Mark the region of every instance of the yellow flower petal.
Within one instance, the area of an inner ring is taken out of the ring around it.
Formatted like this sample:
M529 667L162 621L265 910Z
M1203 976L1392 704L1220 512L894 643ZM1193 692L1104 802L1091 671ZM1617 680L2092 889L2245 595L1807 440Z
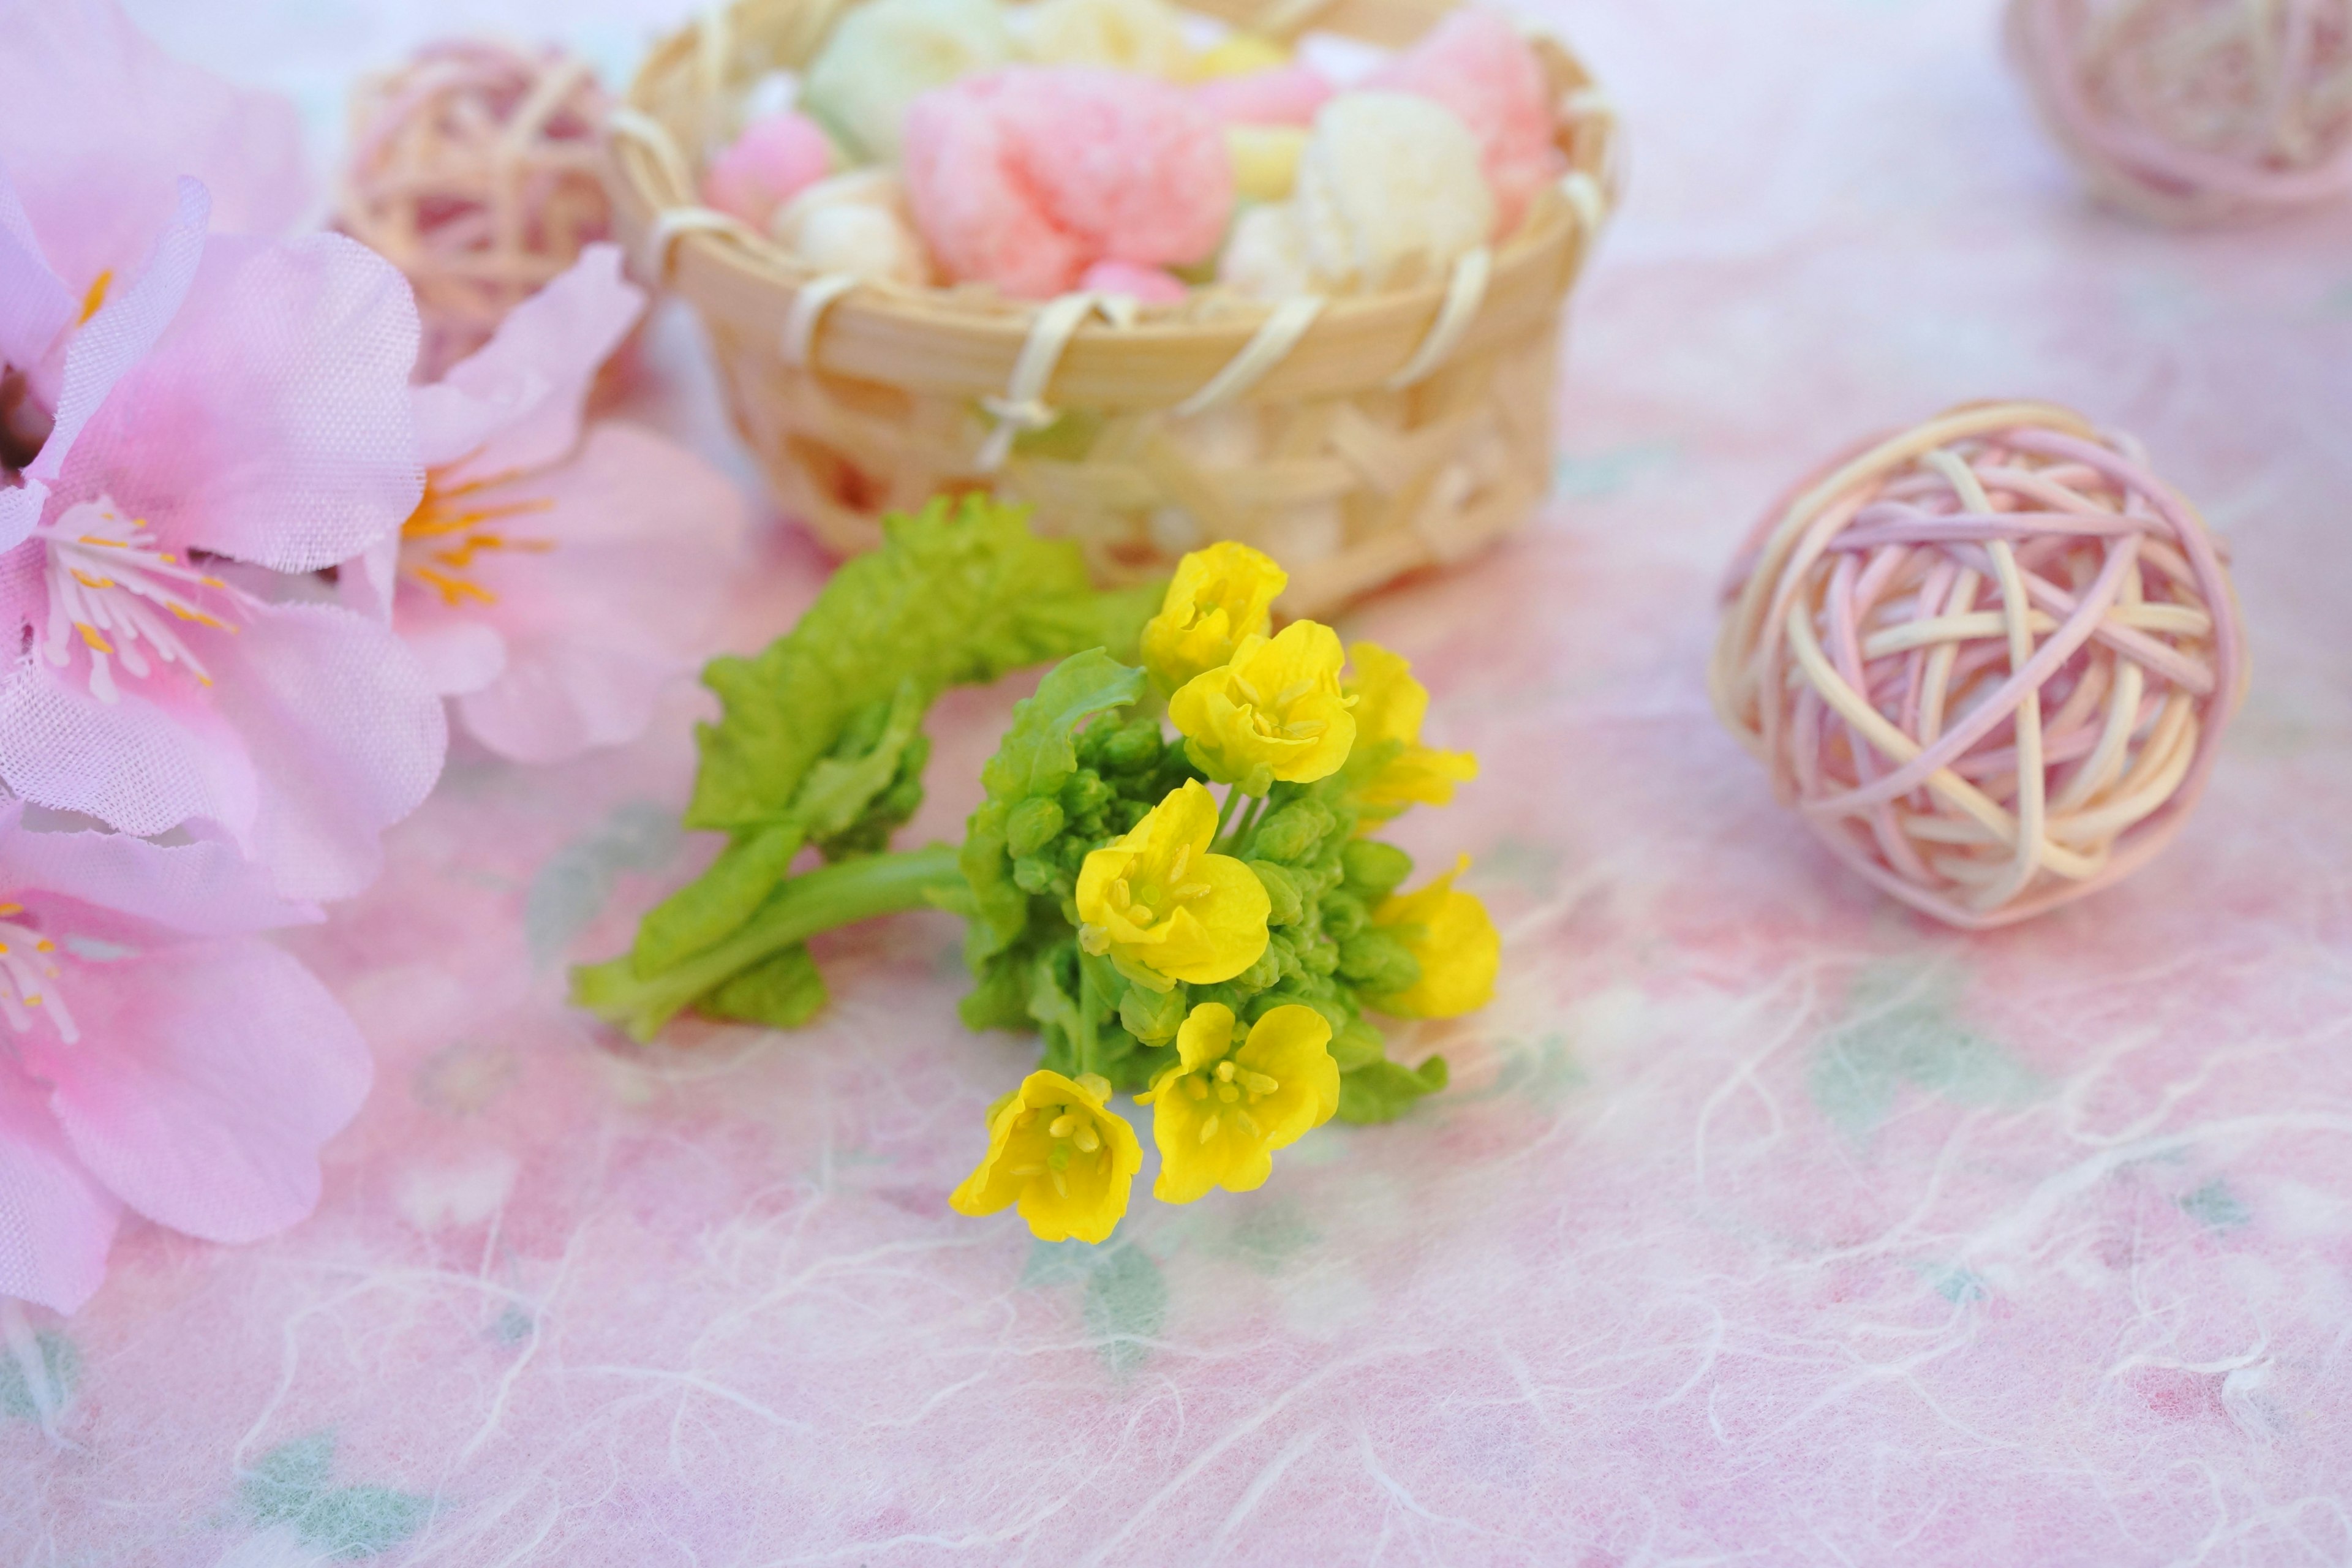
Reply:
M1239 782L1259 777L1298 783L1313 782L1339 770L1355 742L1358 726L1338 680L1344 655L1336 634L1318 623L1300 620L1272 639L1248 637L1235 649L1231 664L1195 677L1170 700L1170 720L1188 740L1188 755L1220 782Z
M1110 955L1124 971L1192 984L1213 984L1232 978L1255 963L1266 949L1271 900L1263 884L1243 861L1208 852L1218 823L1216 800L1198 781L1187 781L1119 840L1088 855L1080 870L1075 895L1081 921L1080 942L1088 952Z
M1270 558L1251 548L1227 541L1188 554L1180 561L1159 614L1145 626L1140 646L1147 668L1163 691L1171 691L1204 671L1224 665L1244 639L1269 633L1271 605L1287 584L1286 574Z
M1140 1145L1130 1126L1108 1108L1109 1084L1093 1074L1079 1079L1041 1068L991 1110L989 1149L969 1177L950 1194L955 1212L978 1217L1016 1205L1034 1235L1045 1241L1076 1238L1097 1244L1108 1238L1126 1209L1133 1179L1141 1166Z
M1162 1073L1140 1102L1152 1104L1154 1140L1163 1160L1153 1195L1173 1204L1192 1202L1218 1185L1235 1192L1254 1190L1271 1173L1272 1154L1329 1119L1339 1100L1339 1069L1328 1048L1331 1032L1328 1020L1311 1008L1290 1004L1269 1010L1235 1048L1234 1014L1222 1004L1204 1004L1194 1009L1178 1033L1179 1062Z
M1380 1010L1400 1017L1449 1018L1475 1010L1491 1000L1500 956L1500 937L1479 899L1452 888L1453 881L1470 863L1465 855L1454 868L1418 891L1389 897L1372 912L1372 923L1397 937L1421 964L1421 979L1401 994L1368 999Z
M1381 816L1392 816L1413 804L1444 805L1451 801L1454 784L1477 777L1476 758L1468 752L1440 751L1423 746L1418 739L1430 698L1425 687L1411 675L1409 661L1374 643L1358 642L1348 649L1352 670L1344 689L1357 700L1354 711L1359 747L1366 752L1391 742L1400 748L1353 789L1355 799Z

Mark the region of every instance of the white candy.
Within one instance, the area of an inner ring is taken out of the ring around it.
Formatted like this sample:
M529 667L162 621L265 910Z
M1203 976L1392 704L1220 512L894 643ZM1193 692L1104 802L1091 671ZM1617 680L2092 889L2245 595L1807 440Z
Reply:
M1192 58L1177 11L1164 0L1042 0L1031 14L1025 50L1031 58L1045 64L1092 66L1130 70L1171 79L1182 72Z
M1495 222L1495 202L1482 172L1479 144L1457 117L1427 99L1394 92L1349 92L1335 97L1318 114L1300 161L1291 199L1249 211L1237 222L1220 265L1220 279L1240 294L1270 299L1303 292L1344 293L1423 285L1442 279L1455 258L1486 241Z
M908 212L904 186L896 174L883 170L864 170L831 177L807 188L777 214L770 227L774 239L820 273L845 273L869 279L889 279L918 287L929 282L930 263Z
M900 124L908 105L921 93L965 76L1010 63L1017 50L995 0L874 0L849 12L830 34L810 68L800 95L801 108L826 123L856 153L874 162L896 163L900 149Z

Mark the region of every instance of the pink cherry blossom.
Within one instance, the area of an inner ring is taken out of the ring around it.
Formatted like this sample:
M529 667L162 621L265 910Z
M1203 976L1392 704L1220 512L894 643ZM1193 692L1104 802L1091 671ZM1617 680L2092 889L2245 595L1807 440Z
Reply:
M595 372L644 310L645 293L622 279L618 248L595 245L569 270L509 314L486 346L415 395L416 424L428 478L423 500L397 540L387 540L345 577L347 603L384 609L477 741L510 760L547 763L633 739L648 724L661 689L700 658L746 520L740 493L698 458L648 432L609 421L583 432L583 410Z
M209 201L201 184L180 180L172 220L71 334L45 438L0 495L0 781L22 798L148 837L193 821L215 823L291 897L324 900L356 893L377 871L380 832L419 805L438 773L446 741L442 710L415 656L369 617L304 597L314 574L394 533L422 493L407 378L419 332L408 286L385 261L340 236L278 241L208 234ZM0 226L25 253L47 241L0 175ZM0 344L16 340L42 295L8 288L0 274Z
M232 846L210 837L168 847L118 834L30 831L17 803L0 804L0 1292L69 1312L97 1288L122 1208L193 1237L228 1243L256 1241L306 1216L320 1194L320 1147L354 1117L372 1083L365 1041L331 995L295 960L256 932L318 918L315 909L286 901Z

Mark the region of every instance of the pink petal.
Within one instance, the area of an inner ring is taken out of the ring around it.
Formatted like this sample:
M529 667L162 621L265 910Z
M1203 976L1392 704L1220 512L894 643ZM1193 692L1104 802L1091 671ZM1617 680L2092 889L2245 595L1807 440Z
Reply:
M505 640L495 628L478 620L463 621L452 619L437 626L402 626L400 635L419 662L433 690L444 697L464 696L481 691L499 679L509 663Z
M0 801L0 892L19 902L37 893L75 900L187 934L241 934L316 921L322 917L314 907L288 901L272 888L266 874L223 839L209 838L167 847L122 834L85 831L31 831L22 826L23 804Z
M304 574L342 562L401 526L423 493L408 381L419 337L416 312L406 280L383 258L341 236L319 235L284 243L213 236L184 306L155 350L112 389L68 459L57 490L70 501L110 496L176 545L206 549L279 571Z
M143 257L173 213L175 179L193 175L212 190L215 220L225 229L276 235L290 228L310 202L310 186L302 166L299 120L291 103L274 95L247 91L167 57L138 32L111 0L0 0L0 163L11 170L47 260L77 299L103 270L122 273Z
M0 169L0 363L26 371L38 364L65 327L75 320L77 302L42 257L28 219L5 171Z
M363 1037L331 994L292 957L260 939L242 938L154 949L112 963L107 985L82 985L72 996L82 1038L68 1047L45 1034L26 1037L27 1066L54 1085L50 1102L73 1150L89 1172L140 1214L185 1234L218 1242L253 1241L291 1225L313 1210L321 1186L317 1151L354 1117L370 1087L373 1069Z
M93 816L127 834L152 837L197 817L218 822L242 842L248 837L257 808L260 784L239 736L204 700L172 691L174 674L127 684L120 702L100 703L81 680L66 677L33 652L19 659L0 680L0 783L31 803Z
M196 818L216 822L267 868L281 895L303 902L349 897L372 881L380 865L379 834L419 805L437 776L446 749L446 715L419 663L386 626L331 605L251 605L236 637L212 633L203 647L215 682L205 689L175 669L122 681L120 700L101 703L88 692L78 663L64 676L33 654L0 682L0 780L29 802L98 817L125 833L150 837Z
M290 604L255 608L232 645L236 657L217 672L212 705L236 731L260 786L247 845L289 898L323 901L351 896L372 883L381 866L380 834L420 805L439 775L446 747L446 716L421 666L389 627L330 605Z
M430 468L450 467L449 483L526 471L558 461L579 439L583 410L596 372L643 311L646 294L622 276L620 247L607 243L585 247L575 264L513 310L483 349L452 367L439 383L415 393L417 424L424 461Z
M86 1172L62 1133L44 1093L5 1058L0 1058L0 1295L24 1299L64 1313L78 1310L100 1285L121 1211L121 1203Z
M518 762L550 763L635 738L649 721L661 689L711 652L710 637L747 522L745 503L734 486L692 454L634 426L606 422L593 428L575 460L485 493L486 503L509 496L549 500L550 510L531 515L529 531L554 544L545 552L510 552L477 557L478 577L498 598L490 605L454 608L412 584L400 601L399 624L409 634L470 621L496 627L506 645L506 669L494 684L458 703L467 729L492 750Z
M205 188L192 180L178 183L176 216L156 237L152 253L121 288L111 289L96 315L73 334L66 353L61 382L53 405L53 426L38 455L24 471L20 487L0 491L0 549L15 545L37 523L86 427L121 381L149 354L183 307L202 263L209 203Z

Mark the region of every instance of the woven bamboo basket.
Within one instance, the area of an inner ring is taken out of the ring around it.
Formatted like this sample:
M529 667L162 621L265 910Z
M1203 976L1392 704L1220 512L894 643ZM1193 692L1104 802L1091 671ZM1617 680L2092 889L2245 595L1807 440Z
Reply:
M1576 56L1551 38L1533 40L1551 86L1566 175L1539 195L1516 232L1423 288L1324 300L1246 301L1208 287L1177 306L1135 310L1094 295L1018 302L976 288L931 289L821 276L742 222L698 205L698 168L739 129L743 97L769 71L802 68L852 0L740 0L656 47L607 126L615 226L643 269L695 305L711 340L734 420L784 503L835 552L846 555L879 542L878 518L938 495L980 489L1034 505L1039 530L1078 540L1103 582L1135 581L1208 540L1234 539L1265 549L1291 571L1286 613L1319 615L1413 569L1466 557L1522 521L1550 488L1554 390L1565 302L1618 191L1615 116ZM1453 0L1185 0L1192 10L1259 33L1289 37L1311 26L1386 48L1409 45L1445 15Z

